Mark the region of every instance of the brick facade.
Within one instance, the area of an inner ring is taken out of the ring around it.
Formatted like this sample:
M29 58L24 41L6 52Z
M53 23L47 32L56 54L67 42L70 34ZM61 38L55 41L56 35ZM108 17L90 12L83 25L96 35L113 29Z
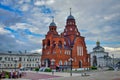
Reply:
M85 41L85 38L79 34L81 33L79 32L77 27L76 24L74 17L73 17L70 12L70 14L67 19L66 21L66 25L64 31L59 35L57 31L57 27L55 23L53 22L55 21L52 21L49 27L49 30L46 35L42 42L43 44L41 60L41 65L44 66L54 68L57 66L69 66L70 64L70 59L72 56L72 64L73 68L78 68L89 67L90 65L90 55L88 54L87 53Z

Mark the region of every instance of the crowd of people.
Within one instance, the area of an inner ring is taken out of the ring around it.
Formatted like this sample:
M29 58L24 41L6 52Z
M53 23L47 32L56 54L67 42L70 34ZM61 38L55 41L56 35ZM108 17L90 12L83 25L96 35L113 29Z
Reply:
M1 71L0 74L0 79L7 78L20 78L26 74L22 73L24 72L11 70L10 72L6 71Z

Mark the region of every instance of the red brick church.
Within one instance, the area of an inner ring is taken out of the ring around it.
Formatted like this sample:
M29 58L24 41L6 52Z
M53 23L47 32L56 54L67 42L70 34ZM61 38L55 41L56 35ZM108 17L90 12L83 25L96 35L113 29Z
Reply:
M49 31L47 33L45 37L46 38L42 40L43 47L42 50L41 65L46 67L55 68L57 66L63 67L67 67L71 65L71 59L72 61L72 67L75 68L84 68L82 67L86 68L90 66L90 55L88 54L87 53L85 41L85 38L79 34L81 33L79 32L76 24L75 19L71 14L71 12L70 10L70 14L67 18L65 27L64 31L60 34L58 34L57 30L57 26L54 21L54 20L50 23L49 27Z

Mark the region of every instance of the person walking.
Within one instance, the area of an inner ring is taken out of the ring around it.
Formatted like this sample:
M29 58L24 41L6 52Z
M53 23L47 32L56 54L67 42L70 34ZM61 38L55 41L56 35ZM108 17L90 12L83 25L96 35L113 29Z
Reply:
M13 77L13 70L11 70L10 75L11 80Z

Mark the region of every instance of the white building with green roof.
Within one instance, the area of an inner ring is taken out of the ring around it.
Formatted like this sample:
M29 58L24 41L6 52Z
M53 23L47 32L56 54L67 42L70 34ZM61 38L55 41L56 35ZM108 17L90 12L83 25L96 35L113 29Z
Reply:
M111 65L111 57L110 57L108 52L105 52L105 50L101 45L100 47L100 43L98 40L96 43L96 46L94 47L92 52L90 52L91 64L91 66L102 67L106 67Z

